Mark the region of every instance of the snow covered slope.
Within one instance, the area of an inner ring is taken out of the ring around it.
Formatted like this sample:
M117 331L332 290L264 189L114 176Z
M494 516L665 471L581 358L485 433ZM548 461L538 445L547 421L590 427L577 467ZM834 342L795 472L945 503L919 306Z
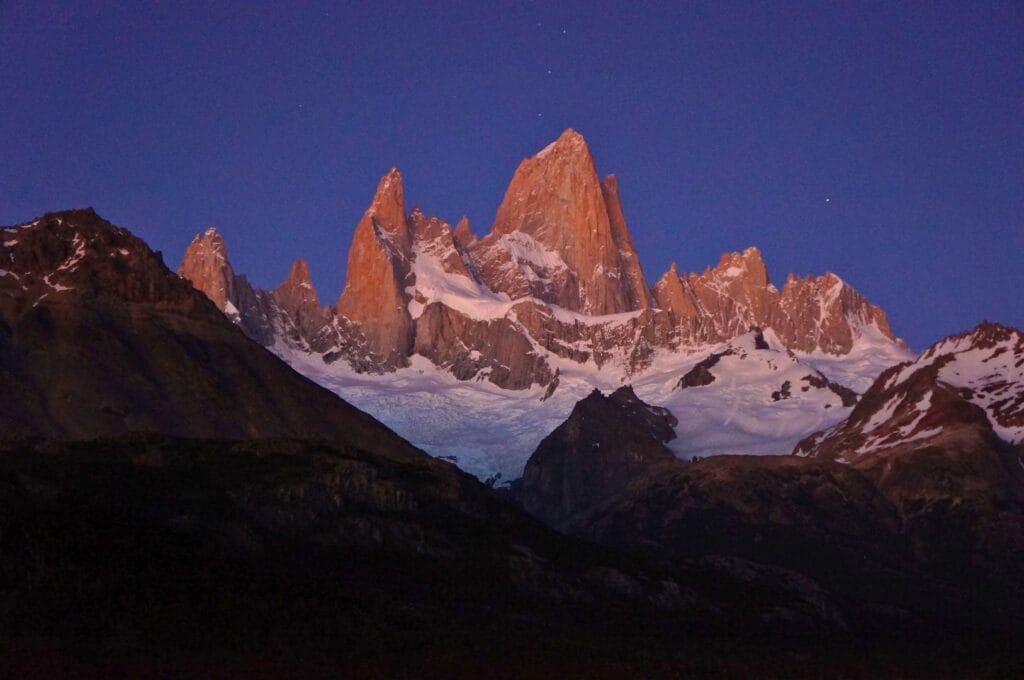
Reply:
M1024 334L1015 329L990 323L983 323L970 332L952 336L934 345L924 352L917 361L901 370L894 380L894 387L924 367L937 366L936 379L956 388L965 399L984 410L996 434L1004 440L1015 444L1024 441Z
M888 341L876 348L866 343L845 358L788 353L770 330L764 335L771 349L756 349L754 332L718 345L658 353L649 369L629 380L640 398L653 405L668 407L679 420L678 437L668 445L680 458L718 454L788 455L796 443L810 433L833 426L851 413L841 396L827 387L813 385L823 379L841 384L837 375L858 386L869 385L882 370L911 356ZM412 356L410 367L382 375L358 374L342 362L326 365L320 357L280 346L274 349L297 370L371 414L416 445L437 456L446 457L479 478L507 480L519 477L527 459L543 438L567 418L576 403L596 388L609 392L624 384L618 371L566 360L558 363L559 383L548 399L543 387L514 391L502 389L485 380L462 381L420 356ZM710 369L716 380L708 386L678 389L680 379L710 355L732 351ZM790 397L773 399L773 392L780 392L787 381Z
M678 439L668 443L671 449L683 458L721 454L750 454L773 455L790 453L793 445L806 434L838 422L847 416L855 398L851 391L844 389L785 349L770 330L761 343L759 333L746 333L682 365L669 359L634 380L634 388L640 398L650 403L669 408L679 420L677 428ZM682 386L683 379L699 372L710 383Z
M797 454L834 458L852 462L933 445L959 450L964 448L967 435L987 432L1012 445L1024 442L1024 335L1016 329L984 322L971 331L946 338L927 349L914 361L895 366L880 375L847 420L802 442Z

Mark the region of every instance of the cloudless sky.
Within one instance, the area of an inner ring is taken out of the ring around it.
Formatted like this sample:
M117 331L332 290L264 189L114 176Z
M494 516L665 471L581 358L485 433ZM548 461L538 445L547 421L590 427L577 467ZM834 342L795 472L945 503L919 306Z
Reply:
M16 224L52 210L91 205L104 217L141 235L175 269L191 236L212 223L222 229L234 268L264 288L278 285L296 256L308 259L323 303L333 303L343 286L346 248L379 179L393 164L403 171L407 201L453 222L466 213L478 235L487 232L515 166L571 126L586 136L601 174L617 174L628 221L650 282L675 261L687 272L715 264L723 251L760 246L774 282L781 286L787 273L836 272L888 312L894 330L916 349L986 318L1024 328L1024 3L1019 2L539 3L441 2L133 3L0 0L0 224Z

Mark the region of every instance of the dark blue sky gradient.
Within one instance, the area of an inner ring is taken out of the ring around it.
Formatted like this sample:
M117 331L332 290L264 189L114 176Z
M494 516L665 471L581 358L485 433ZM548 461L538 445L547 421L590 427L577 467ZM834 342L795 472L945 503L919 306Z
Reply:
M192 234L213 223L223 231L236 269L264 288L278 284L295 256L308 259L323 302L333 303L343 284L345 258L353 229L383 172L395 164L405 176L407 201L453 222L466 212L477 233L486 233L518 160L539 150L569 126L586 135L601 173L618 174L627 218L651 282L675 259L684 270L702 270L727 250L759 245L778 286L787 274L835 271L888 311L894 330L918 348L985 318L1024 327L1024 3L1000 3L593 3L283 3L287 8L241 3L56 3L4 0L0 4L0 224L18 223L50 210L87 205L143 237L175 268Z

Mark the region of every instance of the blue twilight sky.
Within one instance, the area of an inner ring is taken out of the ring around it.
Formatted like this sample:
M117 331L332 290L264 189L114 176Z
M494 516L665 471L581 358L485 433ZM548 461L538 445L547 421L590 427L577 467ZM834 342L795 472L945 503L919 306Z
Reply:
M601 173L618 174L626 213L649 281L655 280L674 259L684 270L701 270L727 251L758 245L777 285L788 273L837 272L887 311L895 331L917 348L986 318L1024 327L1024 2L577 3L313 2L67 2L0 0L0 224L18 223L50 210L91 205L104 217L141 235L175 268L192 234L213 223L223 230L235 268L266 288L278 284L295 256L309 259L322 300L332 304L343 285L345 258L353 229L382 174L395 164L405 175L407 201L453 222L465 212L477 233L486 233L518 160L539 150L569 126L586 135Z

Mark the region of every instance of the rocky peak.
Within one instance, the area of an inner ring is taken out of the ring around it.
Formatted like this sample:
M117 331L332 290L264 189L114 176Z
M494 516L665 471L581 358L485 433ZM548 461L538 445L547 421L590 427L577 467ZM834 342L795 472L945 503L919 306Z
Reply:
M234 272L228 259L227 248L224 240L216 227L210 226L204 233L196 235L187 248L182 261L177 271L178 275L192 283L193 287L201 291L222 311L229 312L233 309L236 296L235 291Z
M405 366L412 344L412 321L407 308L408 299L405 290L408 283L412 253L412 238L406 218L401 176L393 167L380 181L370 206L357 225L348 256L345 287L338 299L337 312L360 328L372 353L384 358L385 367Z
M741 335L751 326L766 326L777 303L777 292L768 280L767 271L760 252L756 247L749 247L741 253L736 252L723 254L718 264L699 275L690 274L688 280L702 317L702 334L704 339L723 340Z
M162 433L176 437L233 440L272 437L297 437L331 441L363 450L393 450L409 459L419 453L379 423L308 380L247 337L186 280L172 272L143 241L87 210L52 213L16 229L4 230L0 242L0 263L13 251L17 278L0 273L0 368L4 389L0 391L0 432L78 440L119 437L132 433ZM194 253L205 243L223 245L215 231L199 235ZM62 288L41 298L37 291L48 280Z
M413 263L412 268L418 279L429 274L423 269L430 266L422 260L425 256L436 260L445 274L456 274L471 278L463 259L463 255L460 249L450 226L447 222L435 216L426 217L417 205L410 216L409 223L413 238Z
M626 376L648 365L655 351L729 341L755 326L774 329L787 349L849 353L858 339L873 333L887 342L895 341L883 314L834 275L789 279L782 295L771 284L759 249L724 254L716 266L698 274L682 275L674 265L649 289L624 216L619 183L613 174L600 180L584 137L570 129L542 151L519 163L488 235L477 240L464 216L453 230L444 220L428 215L417 206L407 215L402 176L394 167L381 178L369 206L357 225L348 254L347 281L334 309L338 318L320 313L335 330L325 336L315 332L313 305L301 297L302 271L273 295L247 286L231 271L223 241L215 230L196 237L179 270L230 315L234 307L246 332L264 344L273 344L272 334L297 338L296 346L358 360L359 367L382 371L407 365L413 350L465 376L488 374L497 384L525 387L550 375L541 355L517 364L529 373L518 375L508 359L521 343L575 361L622 365ZM520 339L497 349L494 320L505 317ZM288 323L307 318L312 325L292 331ZM293 318L279 325L274 305ZM421 321L427 307L436 302L440 307ZM339 355L337 347L355 348Z
M78 307L115 299L132 304L154 301L179 304L179 313L190 314L195 312L192 287L167 270L160 253L151 251L146 244L126 230L116 227L100 217L90 208L49 213L25 224L0 229L0 313L16 316L56 304ZM63 315L75 315L64 310Z
M522 488L524 505L528 511L545 521L556 526L589 509L624 489L628 483L656 465L677 460L664 444L675 437L674 427L679 423L667 409L651 406L640 400L628 385L607 396L596 390L576 404L568 419L543 440L526 464Z
M278 305L290 318L304 338L308 339L316 336L326 322L320 306L319 298L311 280L308 264L303 259L296 259L293 264L287 277L273 292L273 296Z
M495 291L504 292L514 298L532 296L570 310L592 315L612 314L640 309L648 305L648 294L622 211L614 178L601 187L586 141L574 130L566 130L556 141L534 156L521 162L499 207L491 233L474 246L473 253L485 282Z
M443 220L435 216L426 217L418 205L413 208L408 220L409 229L414 241L433 241L439 238L447 237L450 242L452 231L450 226Z
M379 183L374 197L366 213L375 225L394 242L400 252L408 253L411 246L411 238L406 219L406 211L402 176L397 168L392 167L382 178Z
M767 288L770 284L767 273L767 269L760 251L757 247L751 246L741 252L724 253L715 267L706 269L701 278L718 280L720 282L728 282L729 287L733 288L738 284L755 290Z
M471 244L477 240L475 235L472 232L470 222L467 216L463 215L457 224L453 232L453 238L458 248L464 252Z
M1011 363L1017 368L1024 364L1019 364L1017 360L1024 360L1024 333L1015 328L987 321L981 322L972 330L952 335L933 345L922 353L920 360L926 360L948 353L960 353L973 350L981 351L988 350L996 350L989 355L990 360L1005 354L1007 359L1012 358Z
M627 225L620 198L617 178L613 174L608 176L600 183L609 218L614 242L618 252L622 273L625 277L623 293L630 310L650 307L652 301L633 241Z
M990 448L995 439L1013 445L1024 441L1024 335L1016 329L983 323L972 331L949 337L931 346L914 361L892 367L879 376L846 421L830 431L813 435L799 444L795 453L858 462L896 455L930 446L956 451Z
M677 321L696 318L698 314L697 303L687 280L680 275L676 263L672 263L669 268L658 280L651 291L655 302L658 307L671 313Z
M776 312L769 321L787 341L787 346L794 350L811 352L817 349L833 354L843 354L849 352L858 338L866 332L878 334L893 342L900 342L891 331L886 315L881 309L867 301L863 296L835 274L829 272L821 276L798 277L790 274L781 294Z
M306 300L308 299L317 300L317 296L312 284L309 267L307 262L301 258L297 258L293 263L285 280L281 285L278 290L287 288L297 290L300 294L301 299Z

